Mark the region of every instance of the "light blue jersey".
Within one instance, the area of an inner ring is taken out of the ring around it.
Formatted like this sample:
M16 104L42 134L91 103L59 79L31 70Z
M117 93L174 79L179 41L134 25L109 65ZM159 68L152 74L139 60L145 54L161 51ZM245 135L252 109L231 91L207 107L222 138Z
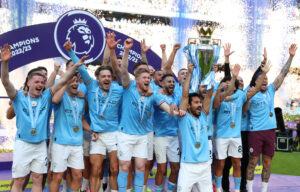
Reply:
M154 134L155 137L176 136L178 135L178 118L170 115L166 112L161 110L158 106L155 106L154 109L154 116L153 120ZM180 102L176 96L175 94L168 96L158 92L155 94L157 94L164 99L164 101L168 104L173 104L177 106L178 106Z
M241 129L242 109L243 105L246 101L247 100L246 95L247 94L240 90L235 91L239 93L237 99L233 100L234 101L225 102L223 101L218 109L216 109L216 121L215 132L216 138L234 138L241 137Z
M155 83L152 79L150 82L150 86L152 90L153 93L155 93L159 91L160 88L161 90L161 87L155 84Z
M250 127L250 131L257 131L273 129L277 128L277 127L274 108L274 102L275 88L273 84L270 84L267 88L266 92L262 93L263 92L258 92L255 96L250 99L249 115L251 125Z
M49 124L48 119L50 111L52 96L50 89L49 88L42 92L42 94L37 98L32 98L28 93L27 98L22 91L17 91L17 94L13 101L15 114L16 114L16 121L17 127L16 140L22 140L31 143L38 143L48 139L48 134ZM36 122L36 126L32 127L32 122L34 121L38 109L39 107L39 114ZM30 109L29 105L31 105L32 110L32 114L33 120L31 119L30 114ZM30 102L28 101L28 97L30 97ZM32 128L35 130L33 133Z
M181 162L188 163L195 163L206 162L210 160L209 152L209 148L207 132L206 126L207 127L204 115L204 113L202 110L200 117L197 118L192 116L189 112L183 117L178 120L179 124L179 128L181 136L182 142L182 147ZM197 140L196 139L197 130L199 129L199 122L200 124L200 133ZM197 146L196 142L199 142L199 145Z
M177 82L175 82L175 85L174 92L177 96L179 98L183 97L182 96L182 86Z
M83 80L86 85L87 91L87 98L89 109L89 115L91 120L91 124L90 129L96 132L112 132L118 130L119 120L119 110L121 102L123 92L123 88L116 83L112 82L109 91L105 91L99 88L99 84L96 80L92 79L86 70L84 66L80 66L78 69ZM79 59L72 50L68 52L72 59L73 63L79 62Z
M74 145L78 146L82 145L83 135L82 121L82 117L85 111L85 103L84 98L70 97L67 92L65 92L60 103L58 104L54 104L54 123L53 136L52 140L54 144L55 143L66 145Z
M127 134L138 135L147 135L147 125L148 127L151 120L152 122L151 115L152 117L152 112L151 108L155 105L160 106L164 101L161 97L156 94L153 94L147 97L142 95L138 91L136 83L131 81L129 86L125 89L123 94L122 113L121 120L119 128L119 131L123 132Z
M250 129L250 125L249 112L246 112L242 113L241 130L242 131L249 131Z

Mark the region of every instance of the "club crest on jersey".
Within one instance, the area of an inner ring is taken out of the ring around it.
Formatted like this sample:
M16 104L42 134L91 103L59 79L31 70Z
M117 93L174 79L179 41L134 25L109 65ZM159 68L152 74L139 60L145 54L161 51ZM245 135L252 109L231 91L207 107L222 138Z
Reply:
M103 26L99 19L91 13L87 11L81 10L73 10L68 12L67 12L60 17L57 22L54 31L54 38L56 46L58 50L65 58L70 59L68 53L64 50L63 46L66 41L72 41L72 49L79 58L86 55L90 55L86 63L92 62L98 58L103 52L105 47L105 31Z

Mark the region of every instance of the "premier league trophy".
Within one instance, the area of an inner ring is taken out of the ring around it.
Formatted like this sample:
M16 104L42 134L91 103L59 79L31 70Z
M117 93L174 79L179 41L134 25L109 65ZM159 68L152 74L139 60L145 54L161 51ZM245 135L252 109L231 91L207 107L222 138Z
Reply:
M186 56L195 67L192 75L191 84L191 91L197 92L199 84L206 85L208 90L211 88L214 83L214 77L215 75L213 71L211 71L212 67L217 63L219 57L221 44L221 39L212 39L211 37L216 25L206 26L201 25L196 27L199 34L199 38L188 38L188 44L183 50Z

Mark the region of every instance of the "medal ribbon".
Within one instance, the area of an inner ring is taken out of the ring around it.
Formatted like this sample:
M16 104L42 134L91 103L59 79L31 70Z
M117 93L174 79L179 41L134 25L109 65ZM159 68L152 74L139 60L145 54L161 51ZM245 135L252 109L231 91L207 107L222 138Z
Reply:
M36 124L39 116L41 104L41 96L38 98L36 112L35 110L35 115L33 115L32 103L29 93L27 97L28 100L29 112L31 120L31 127L32 129L36 129Z
M194 119L195 129L195 135L196 143L199 142L200 144L200 133L201 127L199 118L201 117Z
M141 96L138 102L138 108L140 116L141 119L140 119L142 122L144 114L147 102L147 97L146 97L142 96L142 97ZM143 110L141 104L142 100L140 99L143 97L145 98L144 99L143 104L144 102L143 108Z
M75 108L72 102L68 93L66 93L68 101L70 105L72 110L72 114L75 121L75 125L78 126L79 110L78 102L77 97L74 97L76 105L75 103Z
M235 123L236 107L234 102L231 102L231 123Z
M100 116L103 116L103 114L106 108L111 96L112 90L112 88L110 87L108 95L102 108L100 112ZM100 89L101 88L97 87L95 96L96 98L97 116L99 112L99 105L98 94L100 90Z

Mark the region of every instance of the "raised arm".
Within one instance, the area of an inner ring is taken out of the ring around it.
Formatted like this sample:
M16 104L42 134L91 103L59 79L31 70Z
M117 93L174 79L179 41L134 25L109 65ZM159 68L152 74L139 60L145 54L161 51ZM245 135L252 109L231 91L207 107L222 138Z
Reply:
M142 61L148 64L147 57L146 56L146 52L152 47L150 46L146 46L146 43L144 38L140 43L141 49L141 51Z
M165 74L171 74L173 73L172 69L172 65L173 65L176 54L178 50L179 48L180 50L181 45L182 44L178 43L174 45L173 48L173 49L170 55L164 68L162 69Z
M109 60L110 52L108 51L110 51L108 46L106 45L108 44L106 44L103 56L102 65L103 66L108 66L109 64Z
M161 70L164 70L165 67L167 62L166 48L166 44L161 44L160 47L162 51L162 59L161 66Z
M79 62L80 59L77 57L75 53L72 49L72 43L70 41L66 41L68 42L65 42L64 47L67 52L68 50L68 53L71 59L74 64L78 62ZM81 77L85 84L88 84L90 82L91 78L91 77L84 66L82 66L78 68L79 74L80 72Z
M83 56L79 61L70 68L70 70L66 71L62 76L57 83L52 86L51 90L54 95L62 86L63 86L71 79L77 69L84 64L84 61L89 57L87 56Z
M191 76L194 68L194 65L189 63L188 66L188 73L185 81L184 82L182 90L182 97L180 102L180 106L179 109L183 111L187 111L187 107L189 98L189 92Z
M58 73L61 66L61 63L57 61L55 62L54 63L54 70L51 74L48 80L47 81L45 88L47 89L48 88L52 86L53 86L53 85L55 81L56 76Z
M11 58L12 57L11 48L8 44L5 44L3 48L1 47L0 46L1 52L1 80L4 87L7 93L8 97L12 100L14 99L17 93L16 89L15 88L9 79L9 75L8 66L9 61Z
M128 70L122 66L118 66L117 61L115 50L115 49L117 45L121 40L120 39L116 41L115 40L115 34L108 31L106 39L108 47L109 47L110 51L111 64L113 69L116 74L120 79L122 83L123 88L127 89L126 88L130 85L130 80Z
M128 60L129 52L133 45L133 40L130 38L129 38L125 40L124 43L124 53L122 59L122 67L128 70Z
M267 73L269 72L271 65L270 66L270 61L267 62L267 63L261 66L262 74L259 76L255 85L255 87L250 88L247 92L246 94L247 98L247 100L251 99L255 94L261 90L261 87L263 83Z
M232 75L228 89L225 92L224 90L221 94L221 90L224 88L225 84L223 82L220 86L217 91L214 101L214 109L219 108L219 107L221 103L226 97L227 96L232 94L235 86L235 82L240 70L240 65L238 64L236 64L233 69L232 71Z
M66 83L62 88L61 88L53 95L52 99L52 103L57 104L59 104L60 103L63 96L68 86Z
M226 43L224 47L223 45L224 52L225 62L225 67L224 65L225 69L224 70L225 76L231 76L230 71L230 61L229 59L230 55L234 53L234 51L231 51L231 45L232 44L228 43L227 44Z
M213 86L206 95L203 101L203 106L202 104L203 111L206 112L204 113L208 115L210 111L211 99L213 95L214 91L214 90Z
M295 55L297 48L296 44L292 44L289 48L289 53L290 55L286 63L282 69L279 75L278 75L273 83L274 86L276 90L278 90L282 84L284 79L288 73L293 59Z

